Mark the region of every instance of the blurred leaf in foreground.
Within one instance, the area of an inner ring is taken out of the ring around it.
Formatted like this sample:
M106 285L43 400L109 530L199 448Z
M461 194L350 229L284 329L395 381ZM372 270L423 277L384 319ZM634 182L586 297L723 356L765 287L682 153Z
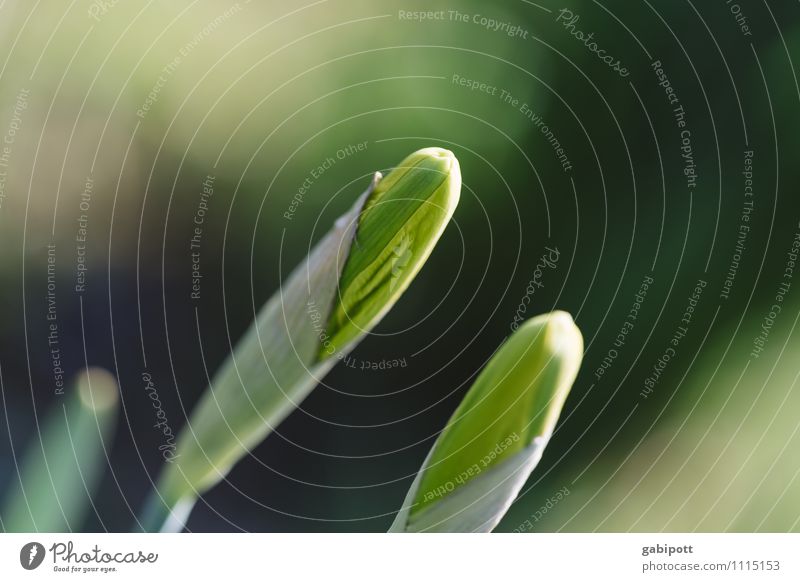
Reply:
M67 532L80 530L84 518L92 506L92 498L106 465L111 437L116 426L119 400L116 380L109 372L96 368L89 368L76 377L74 389L65 402L55 402L38 428L20 464L18 479L12 479L12 486L5 500L2 520L7 532Z

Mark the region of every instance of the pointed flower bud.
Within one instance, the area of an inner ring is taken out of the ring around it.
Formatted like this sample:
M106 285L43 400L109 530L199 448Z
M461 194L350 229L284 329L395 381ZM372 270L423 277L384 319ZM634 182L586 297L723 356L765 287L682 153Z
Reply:
M412 154L385 178L377 172L369 188L318 244L259 311L256 320L215 375L179 436L176 448L144 513L142 527L147 530L179 530L199 495L217 484L241 458L248 454L298 406L342 356L346 356L395 303L427 259L453 213L459 197L461 181L458 162L450 151L429 147Z
M582 336L568 313L558 311L533 318L521 326L496 353L476 380L440 435L419 473L393 526L392 531L491 531L503 516L539 460L552 432L579 368L583 352Z
M366 201L359 217L355 235L340 278L337 298L328 322L327 335L331 339L327 350L324 346L320 357L327 357L369 330L393 305L426 261L452 215L460 197L461 177L458 161L450 151L433 147L419 150L406 158L389 174L378 183Z

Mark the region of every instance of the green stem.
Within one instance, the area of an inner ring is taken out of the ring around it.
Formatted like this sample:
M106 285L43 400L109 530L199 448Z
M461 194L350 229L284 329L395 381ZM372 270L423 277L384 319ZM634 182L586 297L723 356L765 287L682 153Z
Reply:
M141 519L139 520L142 531L150 533L178 533L182 531L189 516L198 499L193 497L185 497L172 504L166 502L154 489L148 498Z

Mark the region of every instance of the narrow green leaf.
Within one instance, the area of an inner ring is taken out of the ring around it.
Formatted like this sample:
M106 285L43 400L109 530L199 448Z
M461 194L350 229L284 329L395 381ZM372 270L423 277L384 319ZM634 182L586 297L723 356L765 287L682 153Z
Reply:
M479 376L440 435L417 477L391 531L490 531L500 520L540 458L552 432L579 368L583 350L581 334L567 313L554 312L531 319L520 327L497 352Z
M76 378L74 389L65 402L55 402L34 436L20 465L19 474L12 479L12 487L6 498L2 515L3 524L7 532L68 532L80 529L84 518L91 507L91 500L107 462L106 454L110 446L110 438L116 425L118 406L118 387L113 376L102 369L90 368Z

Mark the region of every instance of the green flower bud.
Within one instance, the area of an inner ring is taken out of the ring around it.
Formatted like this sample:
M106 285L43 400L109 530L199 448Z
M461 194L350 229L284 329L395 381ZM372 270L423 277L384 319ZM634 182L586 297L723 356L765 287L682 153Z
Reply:
M410 283L427 259L451 217L459 201L461 178L458 161L450 151L434 147L419 150L406 158L390 173L379 181L367 199L358 220L354 241L350 248L339 282L339 292L328 322L327 334L334 349L321 349L321 358L329 357L337 348L348 346L352 340L371 329L392 306Z
M420 472L393 527L392 531L489 531L498 523L539 460L553 430L578 371L583 353L582 337L569 314L558 311L536 317L526 322L505 342L478 377L440 435Z
M348 353L394 304L427 259L450 218L458 201L461 181L458 163L450 151L429 147L412 154L384 179L377 173L369 187L348 213L341 217L261 309L254 322L216 374L177 439L176 450L162 474L142 518L144 530L179 530L199 495L217 484L241 458L248 454L298 406L342 356Z

